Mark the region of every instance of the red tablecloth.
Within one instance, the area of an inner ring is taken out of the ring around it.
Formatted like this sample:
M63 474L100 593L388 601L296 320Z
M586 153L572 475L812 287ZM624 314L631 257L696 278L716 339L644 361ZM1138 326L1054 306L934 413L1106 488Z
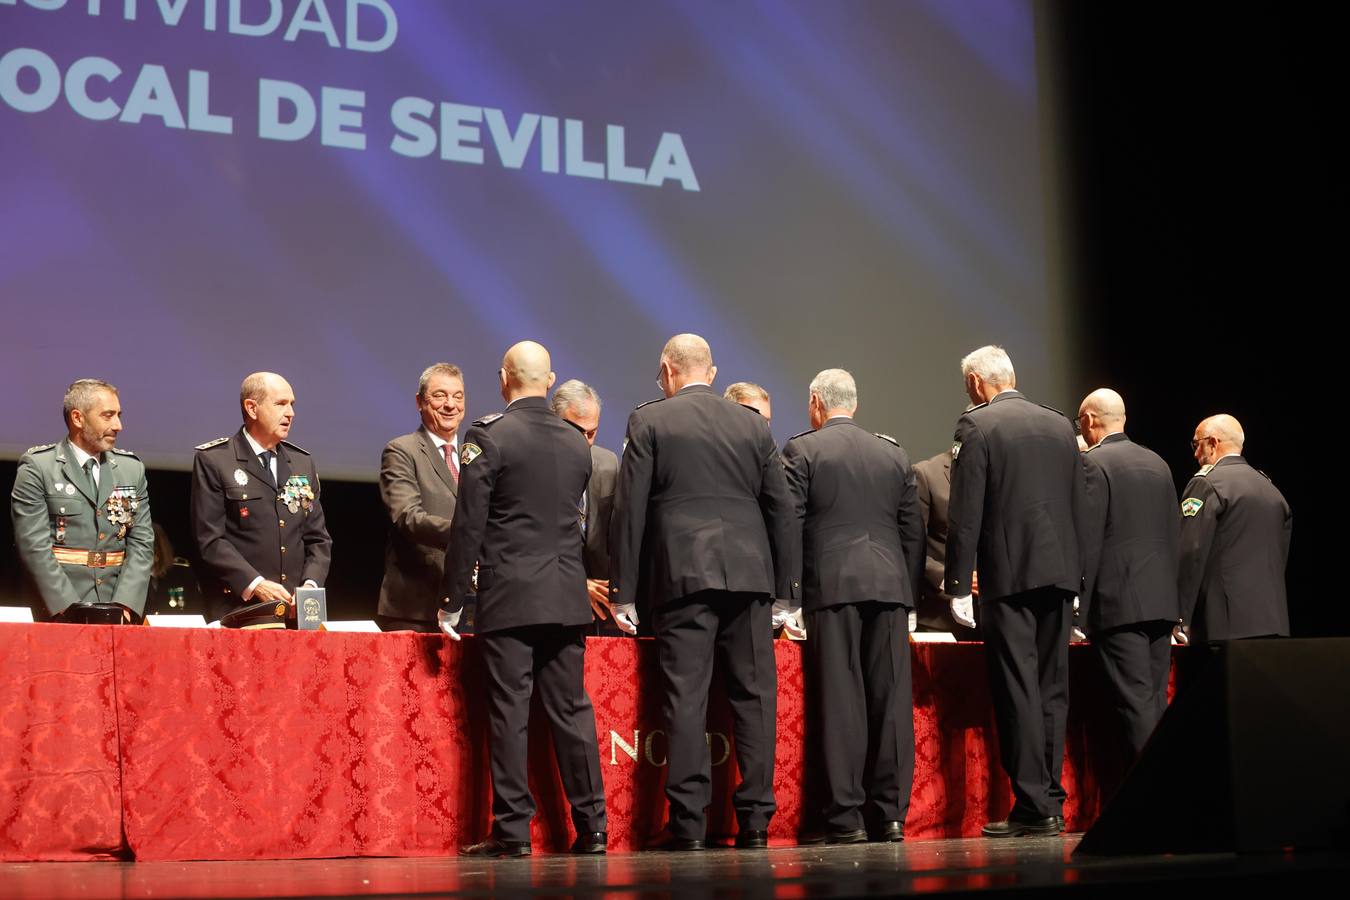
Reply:
M111 627L99 626L0 624L0 860L60 860L110 858L122 848L120 780Z
M472 638L456 645L437 636L0 625L0 859L83 858L116 852L124 828L126 844L138 859L242 859L374 855L441 855L484 835L490 820L484 673ZM1000 767L980 644L913 646L917 772L906 832L910 838L970 835L1012 805ZM612 849L634 849L663 824L665 739L659 715L660 676L651 642L593 637L588 643L586 681L596 712ZM1070 651L1072 700L1065 768L1069 828L1088 826L1124 770L1122 745L1090 647ZM791 843L820 803L811 712L804 699L801 646L776 642L779 682L776 793L779 808L770 830L771 842ZM531 729L531 782L540 804L533 837L539 849L564 849L571 839L569 818L541 715ZM727 707L715 697L709 721L715 803L709 818L710 834L731 836L736 828L729 795L736 774Z

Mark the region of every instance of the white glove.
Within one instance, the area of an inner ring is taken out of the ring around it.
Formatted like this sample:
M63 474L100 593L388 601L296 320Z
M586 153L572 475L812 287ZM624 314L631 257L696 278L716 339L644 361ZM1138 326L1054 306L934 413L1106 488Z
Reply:
M914 610L910 610L907 615L907 631L914 634L917 630L917 612Z
M639 621L635 603L622 603L613 605L615 623L625 634L636 635Z
M447 610L443 608L438 610L437 617L438 625L441 631L453 641L460 641L461 637L455 629L459 623L462 612L462 608L453 612Z
M1077 626L1072 626L1071 628L1070 643L1081 643L1087 641L1087 635Z
M1190 642L1189 628L1185 625L1178 624L1174 627L1172 637L1172 643L1181 646L1187 646Z
M802 640L806 638L806 630L801 617L801 606L792 607L785 601L775 600L772 609L772 622L771 627L775 630L783 628L788 637L795 640Z
M960 597L953 597L950 603L950 608L954 618L959 624L969 628L975 628L976 624L973 611L973 600L970 594Z

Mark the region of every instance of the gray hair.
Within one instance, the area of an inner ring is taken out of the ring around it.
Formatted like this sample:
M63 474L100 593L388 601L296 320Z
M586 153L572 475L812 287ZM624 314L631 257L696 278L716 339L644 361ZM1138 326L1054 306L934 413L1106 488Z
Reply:
M1015 384L1015 374L1011 360L1007 353L1001 346L988 345L971 352L961 360L961 369L963 377L973 372L989 385L996 387L1011 386Z
M755 400L771 400L769 393L760 385L750 382L737 382L728 386L725 391L723 397L728 400L743 404Z
M817 396L824 409L843 409L851 412L856 409L858 400L856 383L852 375L844 369L835 368L821 371L811 382L809 388L810 394Z
M97 399L98 394L105 391L118 395L118 390L111 383L97 379L78 379L69 386L63 398L63 420L69 425L71 411L78 409L83 412L89 410Z
M589 401L595 404L597 414L601 411L602 405L601 399L594 388L577 379L571 379L564 382L555 389L551 402L552 409L555 414L561 416L568 410Z
M425 368L419 377L418 398L425 398L429 381L436 375L442 375L455 378L463 382L462 370L456 365L439 361Z

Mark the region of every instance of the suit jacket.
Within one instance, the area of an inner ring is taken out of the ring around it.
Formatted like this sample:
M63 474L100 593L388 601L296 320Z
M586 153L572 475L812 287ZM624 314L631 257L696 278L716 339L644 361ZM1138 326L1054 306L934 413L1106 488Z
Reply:
M1252 467L1240 456L1227 456L1196 474L1187 486L1181 508L1181 559L1178 589L1183 619L1189 624L1195 640L1214 641L1273 634L1289 635L1285 573L1292 530L1292 512L1284 497L1265 475Z
M943 590L944 569L947 549L952 452L945 450L935 456L914 464L917 491L926 537L925 560L923 577L918 586L917 620L920 625L942 631L953 631L956 625L950 610L951 596Z
M1082 455L1086 488L1081 537L1085 567L1085 582L1080 613L1088 634L1142 622L1162 620L1176 622L1180 618L1176 589L1178 567L1179 523L1175 508L1174 485L1170 469L1157 454L1120 434L1109 435Z
M445 557L459 488L443 454L424 427L415 432L395 438L386 445L382 453L379 486L382 500L392 524L386 544L384 574L379 596L378 614L397 618L434 622L443 596Z
M505 412L476 420L466 433L461 450L460 489L446 558L445 591L450 611L462 608L475 566L478 562L476 630L483 633L536 624L585 625L593 620L582 559L582 533L578 526L579 502L591 473L591 456L584 436L574 425L555 415L543 397L524 397L512 402Z
M199 445L194 457L191 496L191 518L198 550L205 569L203 587L212 616L216 618L245 603L239 596L257 576L279 583L292 593L308 580L322 586L329 570L332 543L325 525L320 485L313 460L305 450L283 440L276 448L277 483L275 487L240 429L233 436Z
M795 436L784 447L783 460L794 504L795 527L801 535L801 554L794 557L794 576L801 582L803 607L809 611L852 603L873 601L912 608L923 570L924 536L914 477L906 452L890 437L868 433L850 418L833 418L815 430Z
M708 385L689 385L671 398L642 404L629 417L611 530L611 600L617 603L634 603L646 536L648 579L653 605L705 590L721 590L800 598L800 585L791 578L792 504L780 459L767 423L757 412L721 397Z
M586 489L586 521L583 557L587 578L607 580L610 574L609 532L611 525L615 491L619 467L618 457L611 451L593 444L590 448L592 468L592 473Z
M1059 411L1033 404L1018 391L1005 391L990 401L966 412L959 420L955 437L958 447L952 466L949 532L945 573L945 590L956 597L970 594L971 575L978 563L982 599L995 599L1051 586L1079 594L1083 571L1076 531L1084 490L1083 468L1072 425Z
M102 455L97 493L77 461L69 440L30 449L20 458L12 491L11 516L18 553L42 602L34 605L38 620L56 616L75 603L116 603L143 614L153 556L154 540L144 465L132 452L116 448ZM56 550L126 554L120 566L92 566L58 558Z

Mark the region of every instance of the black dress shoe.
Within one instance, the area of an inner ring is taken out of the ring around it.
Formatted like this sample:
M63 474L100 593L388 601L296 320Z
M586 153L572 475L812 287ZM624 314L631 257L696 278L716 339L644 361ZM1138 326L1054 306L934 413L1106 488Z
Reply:
M867 832L863 830L832 830L824 832L814 832L799 836L798 845L841 844L850 844L865 843L868 839Z
M830 844L853 844L866 843L868 839L867 831L861 829L856 830L834 831L829 831L827 840Z
M505 857L529 857L531 853L531 845L529 841L505 841L491 837L480 843L460 847L459 852L461 856L498 858Z
M763 849L768 847L766 830L760 830L740 829L735 837L734 846L738 849Z
M1008 820L988 823L982 829L982 835L990 837L1045 836L1055 836L1061 833L1057 816L1023 818L1010 816Z
M898 842L904 840L903 825L898 821L892 820L881 823L876 832L872 840L879 842Z
M607 832L579 833L569 852L576 854L605 854L607 849Z
M666 852L678 852L701 851L706 849L705 841L701 839L689 838L680 838L672 836L667 836L648 847L650 850Z

